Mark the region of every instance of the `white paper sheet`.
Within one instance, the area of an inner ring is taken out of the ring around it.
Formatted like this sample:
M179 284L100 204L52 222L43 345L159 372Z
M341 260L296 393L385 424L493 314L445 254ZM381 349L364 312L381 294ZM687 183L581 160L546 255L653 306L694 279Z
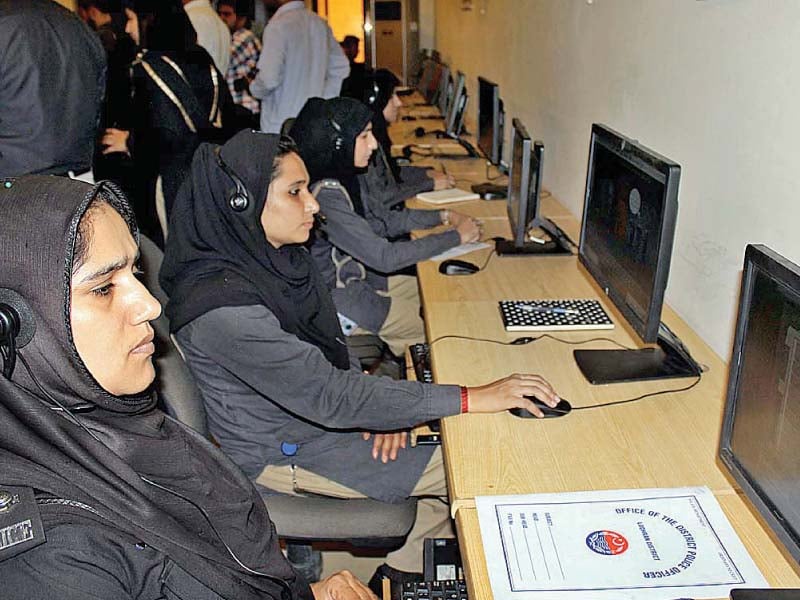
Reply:
M669 600L677 598L727 598L732 587L769 587L727 520L715 498L707 488L665 489L622 490L530 495L477 497L476 502L484 548L494 599L537 600L615 600L628 599Z
M492 244L484 242L469 242L471 243L462 244L449 249L431 258L430 260L438 262L448 259L460 256L479 250L492 247Z

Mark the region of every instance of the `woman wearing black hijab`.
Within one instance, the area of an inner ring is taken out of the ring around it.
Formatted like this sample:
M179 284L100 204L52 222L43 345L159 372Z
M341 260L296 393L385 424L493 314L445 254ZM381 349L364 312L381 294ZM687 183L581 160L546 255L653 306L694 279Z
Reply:
M402 430L426 421L463 412L495 412L519 405L534 406L523 395L536 395L550 404L557 400L548 383L536 375L515 375L480 388L432 385L365 375L349 358L330 296L305 246L319 206L308 190L309 174L291 146L278 150L277 136L243 130L221 148L202 144L194 158L190 178L179 194L160 280L170 298L166 314L204 397L211 432L223 450L259 485L287 494L305 492L349 496L364 495L387 502L399 502L412 495L446 495L441 453L428 447L405 448L405 433L376 434L370 443L368 433ZM448 508L437 501L419 502L418 521L405 546L388 557L394 567L419 572L421 564L421 536L432 527L449 528Z
M313 243L312 252L318 268L331 292L346 333L351 334L359 329L379 335L395 355L402 356L409 345L424 341L424 326L419 314L420 306L416 276L394 275L404 269L460 244L476 241L480 233L476 222L468 218L461 220L453 229L408 241L389 241L386 236L378 234L363 216L369 200L361 195L356 173L367 166L370 156L377 146L372 130L372 111L359 101L349 98L320 99L312 98L306 103L293 124L290 134L297 142L300 154L309 171L315 195L325 218ZM434 211L437 221L441 212Z
M145 233L163 246L161 227L156 214L157 180L160 175L165 211L168 219L179 187L187 175L193 153L199 144L204 141L221 143L245 125L239 117L223 75L217 70L210 55L197 42L197 35L180 0L161 0L153 5L152 20L146 29L146 51L133 66L134 89L132 115L133 121L132 135L127 144L118 142L126 133L108 129L103 141L109 145L105 152L129 149L135 161L138 183L136 210L138 219Z
M400 82L392 72L384 68L364 75L359 87L350 89L351 96L360 100L373 111L372 132L379 146L370 159L368 168L358 174L358 193L362 201L364 217L377 235L389 239L407 239L410 231L427 229L443 224L457 226L469 216L447 209L436 211L404 208L403 202L421 192L452 187L455 181L452 177L426 168L410 166L399 166L391 154L391 142L388 132L388 125L395 122L402 104L395 91Z
M7 218L0 221L0 311L22 316L19 336L2 338L4 376L0 377L0 503L0 527L23 541L0 549L0 578L3 598L18 600L109 598L151 600L190 598L198 600L245 599L328 599L335 591L347 591L346 598L364 600L371 596L353 577L342 573L310 587L284 559L263 500L244 474L208 441L155 408L152 330L149 321L160 315L160 306L137 279L137 230L128 203L112 184L93 186L64 178L32 176L2 181L0 199Z
M370 159L370 168L359 176L362 196L369 198L369 207L389 208L397 205L421 192L450 188L456 184L454 178L429 168L410 166L400 166L391 151L392 145L388 130L389 126L397 121L402 103L395 90L401 83L392 72L386 69L380 69L364 76L357 87L350 88L346 95L360 100L373 111L373 134L380 146ZM425 227L430 227L439 223L431 223L432 215L429 211L429 220ZM445 214L442 221L448 222Z

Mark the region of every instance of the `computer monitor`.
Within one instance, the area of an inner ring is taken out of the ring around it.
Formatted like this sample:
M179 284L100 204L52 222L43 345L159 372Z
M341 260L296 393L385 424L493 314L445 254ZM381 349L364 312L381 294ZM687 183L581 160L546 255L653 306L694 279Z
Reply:
M452 97L445 116L445 134L451 137L458 137L459 133L457 125L460 118L463 122L463 116L466 105L466 79L463 72L458 71L454 84Z
M513 240L497 242L496 247L498 255L545 255L572 254L562 232L552 221L540 216L541 183L543 163L544 145L539 141L533 142L524 125L519 119L515 118L512 122L512 150L507 197L507 210L513 236ZM537 226L545 231L549 239L536 238L535 241L529 237L529 231Z
M442 115L446 115L452 100L452 97L454 85L453 79L450 73L450 68L446 65L442 65L441 70L438 90L434 102L438 107Z
M735 337L729 371L728 388L718 455L745 494L795 560L800 561L800 412L800 268L765 246L751 244L746 248Z
M500 165L502 157L503 129L502 101L499 96L499 86L483 77L478 77L478 129L477 134L478 146L490 162L494 165Z
M580 368L591 383L604 383L700 375L700 370L678 339L660 321L664 295L667 283L678 207L679 165L603 125L593 124L591 134L579 259L645 344L657 343L658 347L639 350L581 350L573 352Z
M435 86L438 81L434 81L437 69L437 63L430 59L424 59L422 69L418 82L417 89L427 103L430 103L434 92L435 92Z

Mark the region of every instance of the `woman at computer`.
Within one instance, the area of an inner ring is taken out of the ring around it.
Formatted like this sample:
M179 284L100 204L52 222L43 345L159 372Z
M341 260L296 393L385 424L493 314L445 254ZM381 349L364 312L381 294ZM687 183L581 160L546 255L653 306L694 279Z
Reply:
M377 210L393 207L421 192L451 188L455 186L455 180L452 176L433 169L408 165L400 166L392 153L392 143L388 130L389 126L397 121L402 103L395 91L401 82L389 69L380 69L365 76L360 86L349 91L348 95L361 101L373 111L373 134L379 146L371 158L369 168L358 176L362 196L368 198L367 209ZM425 224L427 228L439 224L432 221L434 213L425 211L429 220Z
M314 493L336 496L367 496L387 502L399 502L413 495L445 496L446 491L440 451L427 446L407 447L405 430L418 423L465 412L495 412L522 405L542 415L525 396L535 396L552 406L558 401L550 385L538 375L513 375L485 386L430 385L365 375L349 357L330 294L305 246L319 206L308 187L310 177L293 145L272 135L243 130L221 148L202 144L194 159L190 178L179 195L160 279L170 299L166 310L173 330L204 397L211 431L225 452L258 484L285 494ZM420 502L417 523L406 545L388 558L392 568L421 571L421 533L449 531L448 508L438 501Z
M477 223L468 217L460 218L453 229L408 241L391 241L375 231L362 216L369 201L360 192L357 171L366 168L377 143L372 133L372 112L362 102L349 98L312 98L304 105L289 132L297 142L300 155L308 170L313 192L320 205L324 219L315 235L311 250L324 281L330 289L346 335L358 332L374 333L384 340L395 355L402 356L408 345L424 341L424 325L419 315L420 305L416 276L396 274L404 269L460 244L476 241L480 233ZM433 213L440 222L446 210Z
M352 575L342 572L309 587L284 558L262 498L241 470L211 443L158 410L151 385L154 379L152 321L162 308L137 279L137 233L130 205L112 184L93 186L66 178L33 176L1 181L0 200L6 217L0 221L0 326L3 374L0 378L0 522L6 543L0 550L1 597L16 600L83 600L90 598L156 600L186 598L197 600L329 600L340 595L350 600L375 598Z

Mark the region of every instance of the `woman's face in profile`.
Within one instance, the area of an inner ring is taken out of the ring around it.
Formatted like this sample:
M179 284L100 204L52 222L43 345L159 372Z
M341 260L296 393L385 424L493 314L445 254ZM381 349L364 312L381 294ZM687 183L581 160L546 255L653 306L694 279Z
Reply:
M155 376L152 357L154 351L153 330L148 322L157 318L161 311L160 305L137 278L138 248L123 218L110 205L102 204L91 209L83 218L88 220L88 248L85 260L73 273L71 283L71 326L73 338L79 355L94 378L108 392L117 396L140 393L151 384Z
M276 175L270 183L264 208L261 217L261 223L268 241L273 247L278 248L286 244L303 243L307 241L314 224L313 216L319 211L319 205L308 189L309 176L304 164L297 154L289 153L282 158Z
M387 104L383 110L383 114L386 121L391 124L397 121L399 114L399 110L402 106L402 102L396 93L393 93Z
M354 166L358 168L363 168L368 166L370 157L374 151L378 146L377 142L372 132L372 124L368 123L364 130L356 137L354 156Z

